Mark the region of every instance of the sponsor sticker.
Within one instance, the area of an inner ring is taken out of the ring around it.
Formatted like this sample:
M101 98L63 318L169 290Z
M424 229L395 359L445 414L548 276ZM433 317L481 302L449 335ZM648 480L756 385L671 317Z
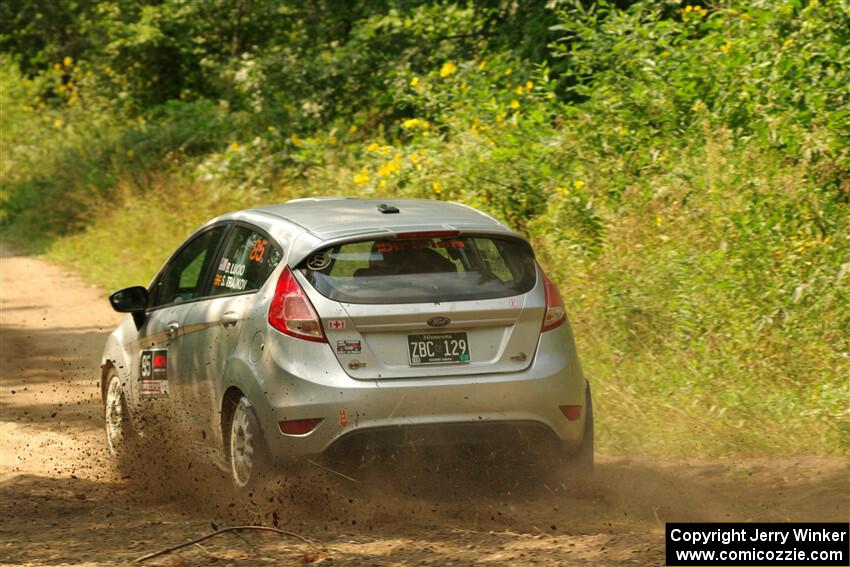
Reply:
M329 329L338 330L345 329L346 325L345 320L329 320L327 324Z
M338 354L357 354L361 353L361 340L338 340L336 349Z
M140 395L147 396L168 395L167 360L167 349L154 349L152 350L142 350L140 356Z
M339 411L339 423L340 427L346 427L350 423L349 422L345 408L340 408Z

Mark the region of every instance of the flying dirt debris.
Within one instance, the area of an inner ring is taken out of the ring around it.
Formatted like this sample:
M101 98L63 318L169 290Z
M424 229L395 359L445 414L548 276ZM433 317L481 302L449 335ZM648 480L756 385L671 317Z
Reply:
M98 376L99 354L106 335L118 318L104 300L104 291L90 287L66 270L4 248L2 260L2 405L0 501L0 563L11 565L108 565L127 562L232 525L259 524L301 535L316 545L270 533L228 533L147 561L145 565L215 564L264 565L311 563L396 565L401 563L522 565L531 564L657 565L663 556L663 522L739 518L766 521L810 520L847 521L848 465L842 458L725 459L713 461L599 457L594 485L578 489L547 482L547 472L515 467L509 459L477 455L479 462L469 462L462 454L439 465L425 453L418 459L375 463L337 471L357 479L357 483L309 464L256 493L232 496L225 473L190 459L172 468L150 460L146 476L125 478L114 468L105 448Z

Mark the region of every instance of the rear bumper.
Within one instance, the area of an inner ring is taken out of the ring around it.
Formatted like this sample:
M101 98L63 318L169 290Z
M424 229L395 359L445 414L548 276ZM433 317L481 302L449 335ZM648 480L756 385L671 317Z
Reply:
M363 381L350 378L343 370L327 344L300 342L298 357L287 356L289 339L268 341L261 365L263 395L251 399L261 423L271 456L277 461L321 454L333 449L374 446L451 445L474 443L541 445L563 445L568 450L578 445L584 435L585 383L568 325L541 335L534 363L521 373ZM323 421L310 433L300 436L284 435L277 426L280 421L319 418ZM581 418L569 421L559 409L560 404L582 406ZM310 360L309 364L292 364L292 360Z

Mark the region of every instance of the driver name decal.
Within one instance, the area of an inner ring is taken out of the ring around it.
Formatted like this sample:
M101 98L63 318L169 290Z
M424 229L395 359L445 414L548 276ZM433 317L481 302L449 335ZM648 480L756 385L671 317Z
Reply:
M150 396L167 395L168 391L167 366L167 349L156 349L154 350L145 350L141 351L140 360L140 394L144 397Z

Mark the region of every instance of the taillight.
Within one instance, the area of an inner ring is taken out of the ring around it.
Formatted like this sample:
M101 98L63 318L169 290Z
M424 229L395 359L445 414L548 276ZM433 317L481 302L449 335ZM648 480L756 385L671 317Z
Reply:
M301 339L316 342L327 342L323 332L321 321L313 306L292 273L289 267L285 267L277 283L274 296L270 306L268 320L270 325L284 334Z
M566 319L566 314L558 287L553 282L552 283L541 269L541 273L543 277L544 289L545 293L546 309L541 330L542 333L556 328L562 325Z

